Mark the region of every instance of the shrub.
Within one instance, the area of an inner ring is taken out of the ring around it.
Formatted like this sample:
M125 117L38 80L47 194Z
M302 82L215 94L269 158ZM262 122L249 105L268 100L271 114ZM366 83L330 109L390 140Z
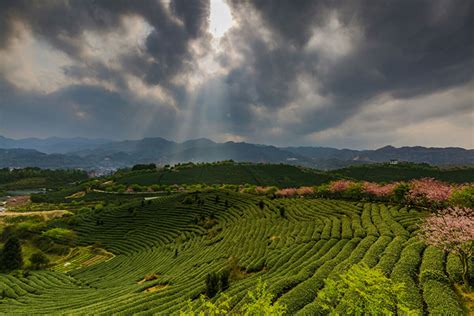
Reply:
M179 316L186 316L210 315L217 316L232 315L251 316L255 315L264 316L280 316L284 315L286 310L285 306L277 302L273 304L272 303L274 297L267 289L266 283L264 283L259 279L257 286L255 290L256 291L248 290L244 304L236 310L235 309L231 311L231 299L227 295L223 294L221 299L214 303L201 295L199 301L193 304L193 302L189 300L186 308L181 310Z
M247 296L247 302L242 306L241 311L241 315L249 315L280 316L284 315L286 311L286 307L278 302L272 303L274 297L273 294L268 291L266 283L265 283L259 279L255 291L248 291Z
M452 253L449 253L447 259L446 266L446 270L451 280L458 283L462 281L462 274L463 266L461 261L459 257Z

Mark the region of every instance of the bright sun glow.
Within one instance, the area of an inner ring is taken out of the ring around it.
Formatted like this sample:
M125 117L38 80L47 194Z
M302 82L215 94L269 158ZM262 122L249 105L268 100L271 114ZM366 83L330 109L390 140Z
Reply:
M219 38L223 36L227 30L231 27L233 22L231 12L229 7L227 3L223 0L210 0L210 17L209 30L214 37L215 38Z

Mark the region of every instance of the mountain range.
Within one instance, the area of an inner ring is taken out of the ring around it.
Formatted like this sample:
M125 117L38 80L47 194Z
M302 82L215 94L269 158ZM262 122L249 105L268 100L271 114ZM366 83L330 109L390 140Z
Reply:
M170 141L160 137L135 140L114 141L103 139L71 138L49 138L45 139L31 138L17 140L0 136L0 167L23 167L60 168L113 169L125 167L140 163L172 164L182 162L207 162L225 160L294 164L326 170L341 168L351 165L384 162L394 160L421 163L428 163L434 165L465 165L474 164L474 150L454 147L442 148L423 147L419 146L398 148L391 146L387 146L374 150L363 150L341 149L326 147L279 147L241 142L232 142L218 143L205 138L190 140L181 143Z

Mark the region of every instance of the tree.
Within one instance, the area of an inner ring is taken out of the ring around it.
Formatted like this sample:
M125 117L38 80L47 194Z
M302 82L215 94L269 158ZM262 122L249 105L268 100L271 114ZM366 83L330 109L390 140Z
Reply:
M410 186L409 184L404 182L399 182L393 189L393 200L398 203L402 203L405 202L405 197L410 190Z
M325 286L322 290L318 292L318 303L324 310L328 310L330 315L394 315L401 311L409 314L409 309L400 303L400 297L404 290L404 285L394 283L384 275L382 271L375 269L371 269L365 265L360 264L353 266L346 272L339 275L337 279L329 278L325 280Z
M230 273L231 273L230 269L226 269L222 271L221 270L219 277L219 287L221 291L224 291L229 288L230 278Z
M463 267L462 274L463 283L469 288L469 262L474 256L474 210L470 208L451 207L425 218L421 226L420 235L424 241L428 244L442 249L446 252L456 254L460 259Z
M45 266L49 263L49 259L42 253L40 252L36 252L38 253L33 253L30 258L30 260L31 264L34 269L39 269Z
M219 290L219 277L217 273L213 272L206 275L206 288L205 292L207 297L210 298L214 297L218 292Z
M1 270L9 271L21 268L23 265L23 261L22 250L21 246L20 241L17 237L13 236L6 241L3 249L1 258L1 262L0 266Z
M283 218L287 217L286 216L286 210L284 206L281 206L279 209L280 216Z

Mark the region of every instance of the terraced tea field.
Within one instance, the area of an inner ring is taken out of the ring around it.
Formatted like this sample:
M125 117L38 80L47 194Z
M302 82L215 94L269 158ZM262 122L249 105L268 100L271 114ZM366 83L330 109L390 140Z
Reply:
M418 313L462 315L464 312L450 281L459 280L460 264L455 257L447 256L435 248L427 247L416 239L415 233L421 213L396 206L317 199L287 199L265 200L265 206L261 209L258 197L221 191L204 193L169 196L143 202L137 201L126 204L117 209L85 216L76 229L84 246L96 243L115 255L104 260L91 260L92 256L79 254L73 258L76 269L61 269L33 272L25 276L0 275L0 313L43 314L81 314L85 315L112 314L127 315L178 314L188 299L196 298L204 291L206 274L228 267L230 258L237 258L241 279L232 282L225 292L232 297L234 309L242 305L247 290L255 287L259 278L266 282L278 301L286 305L289 315L314 315L320 312L316 298L318 291L324 287L324 280L360 262L378 268L395 281L405 283L406 295L402 298L406 305ZM280 216L279 207L285 207L285 217ZM214 300L222 300L219 294Z

